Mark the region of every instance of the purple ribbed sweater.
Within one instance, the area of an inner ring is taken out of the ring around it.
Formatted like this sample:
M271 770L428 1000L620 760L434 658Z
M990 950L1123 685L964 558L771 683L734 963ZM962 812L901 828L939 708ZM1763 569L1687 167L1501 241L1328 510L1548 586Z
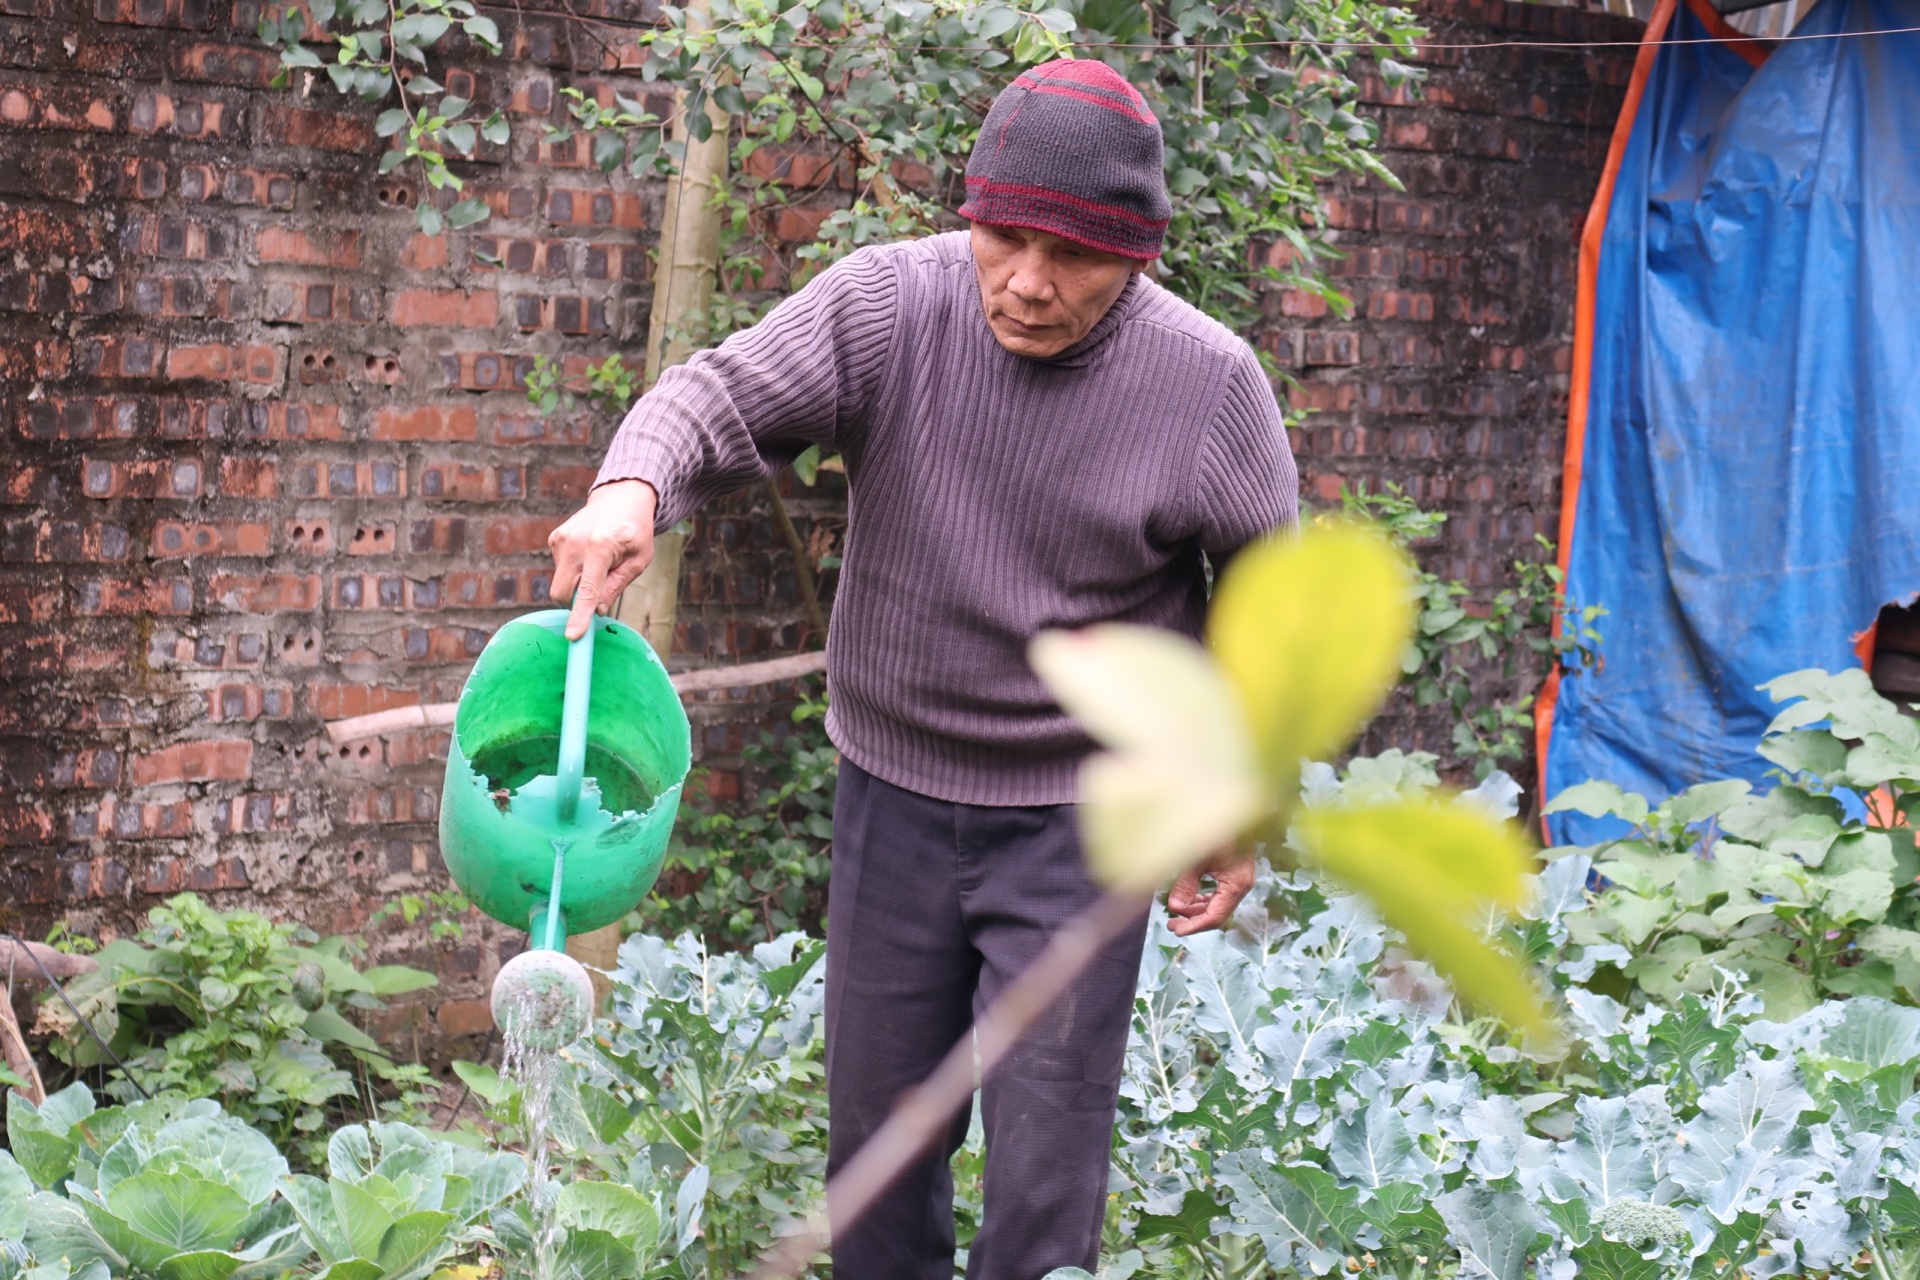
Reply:
M966 232L860 250L828 270L753 327L667 371L622 422L597 480L645 479L658 490L663 530L714 496L768 478L814 442L846 456L851 520L828 644L831 739L847 758L878 778L935 798L990 806L1071 802L1078 767L1092 745L1051 699L1026 663L1026 645L1040 630L1118 620L1200 634L1206 605L1202 551L1218 557L1296 518L1297 476L1270 383L1250 348L1227 329L1139 275L1084 340L1048 362L1012 355L999 346L986 322Z

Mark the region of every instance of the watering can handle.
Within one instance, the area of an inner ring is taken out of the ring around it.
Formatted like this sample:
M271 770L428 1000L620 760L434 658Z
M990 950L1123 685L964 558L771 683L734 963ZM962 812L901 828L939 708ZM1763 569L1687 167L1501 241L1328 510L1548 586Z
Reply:
M558 757L556 799L559 820L563 823L574 822L583 785L596 619L591 619L585 634L569 643Z

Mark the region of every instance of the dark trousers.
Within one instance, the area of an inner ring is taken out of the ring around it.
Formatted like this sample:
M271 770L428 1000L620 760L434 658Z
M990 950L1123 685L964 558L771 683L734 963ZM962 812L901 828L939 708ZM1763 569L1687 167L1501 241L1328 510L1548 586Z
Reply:
M902 1092L926 1079L979 1013L1041 950L1050 936L1100 894L1084 868L1073 806L983 807L940 801L895 787L843 762L836 797L829 905L826 992L826 1065L830 1107L829 1170L839 1169L881 1124ZM1105 952L984 1083L982 1102L986 1146L983 1224L969 1251L969 1280L1039 1280L1055 1267L1096 1267L1104 1213L1115 1106L1144 936L1144 923ZM915 1164L853 1228L835 1228L832 1250L835 1280L952 1280L955 1244L950 1158L965 1139L969 1116L961 1114L935 1153Z

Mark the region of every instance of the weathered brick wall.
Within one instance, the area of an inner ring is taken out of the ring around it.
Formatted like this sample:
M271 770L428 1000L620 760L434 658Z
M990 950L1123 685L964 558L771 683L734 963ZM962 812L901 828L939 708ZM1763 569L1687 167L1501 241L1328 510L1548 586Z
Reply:
M324 720L454 696L470 660L501 620L545 602L545 535L583 496L614 423L593 411L540 418L523 397L535 353L583 360L641 349L659 189L598 174L569 143L543 143L531 127L462 170L494 211L484 227L434 240L414 232L415 186L376 174L371 112L315 90L273 91L253 0L0 0L0 797L4 925L35 933L63 914L79 929L123 929L157 896L191 887L331 930L352 930L397 894L443 884L433 833L445 735L424 732L333 749ZM1625 55L1504 50L1433 53L1434 79L1419 104L1379 98L1404 196L1356 184L1333 206L1357 316L1344 322L1278 292L1259 340L1304 381L1297 402L1320 409L1295 440L1312 490L1323 495L1341 478L1396 479L1455 514L1440 560L1480 584L1553 517L1571 294L1572 243L1624 80ZM702 513L689 544L675 663L698 664L788 652L808 642L789 558L762 494L751 492ZM538 13L507 23L516 57L503 63L452 47L448 84L527 123L556 117L559 87L650 89L602 72L605 34ZM475 924L461 943L386 942L444 977L438 1000L396 1014L395 1023L455 1038L484 1026L484 983L518 936ZM1632 27L1563 9L1437 6L1436 39L1631 37ZM696 752L723 766L787 689L696 704ZM845 513L830 477L816 491L785 484L802 536L829 551ZM808 208L784 214L797 237L845 195L846 175L823 170ZM639 5L597 4L594 12L642 19ZM721 768L713 790L730 795L738 776Z
M1268 321L1255 339L1300 381L1291 403L1311 414L1292 436L1306 494L1323 503L1336 503L1342 485L1399 485L1422 505L1449 514L1443 533L1421 556L1432 571L1465 581L1483 596L1506 584L1512 560L1542 557L1534 537L1557 533L1578 239L1632 68L1633 48L1576 46L1638 40L1641 22L1596 12L1492 0L1428 0L1419 7L1432 33L1423 62L1431 77L1417 96L1368 81L1371 114L1383 124L1383 158L1405 191L1372 181L1341 184L1328 204L1330 236L1348 255L1328 272L1354 305L1351 318L1340 318L1313 294L1278 290L1266 296ZM1417 746L1447 754L1452 722L1443 707L1420 713L1403 696L1376 722L1363 747Z

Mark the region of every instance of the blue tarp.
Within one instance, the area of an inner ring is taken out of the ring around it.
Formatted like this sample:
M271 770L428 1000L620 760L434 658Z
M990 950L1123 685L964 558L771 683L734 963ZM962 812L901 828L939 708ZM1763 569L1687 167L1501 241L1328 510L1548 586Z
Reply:
M1544 772L1548 797L1585 778L1603 778L1657 798L1717 776L1761 779L1767 767L1752 751L1777 707L1756 686L1788 670L1857 666L1851 638L1872 623L1880 607L1920 590L1920 34L1781 42L1757 69L1726 43L1705 42L1707 27L1682 3L1654 62L1608 210L1594 298L1592 376L1567 588L1574 603L1603 605L1603 670L1563 680ZM1920 0L1821 0L1796 35L1920 27ZM1600 833L1588 819L1563 814L1552 821L1555 841L1586 842Z

